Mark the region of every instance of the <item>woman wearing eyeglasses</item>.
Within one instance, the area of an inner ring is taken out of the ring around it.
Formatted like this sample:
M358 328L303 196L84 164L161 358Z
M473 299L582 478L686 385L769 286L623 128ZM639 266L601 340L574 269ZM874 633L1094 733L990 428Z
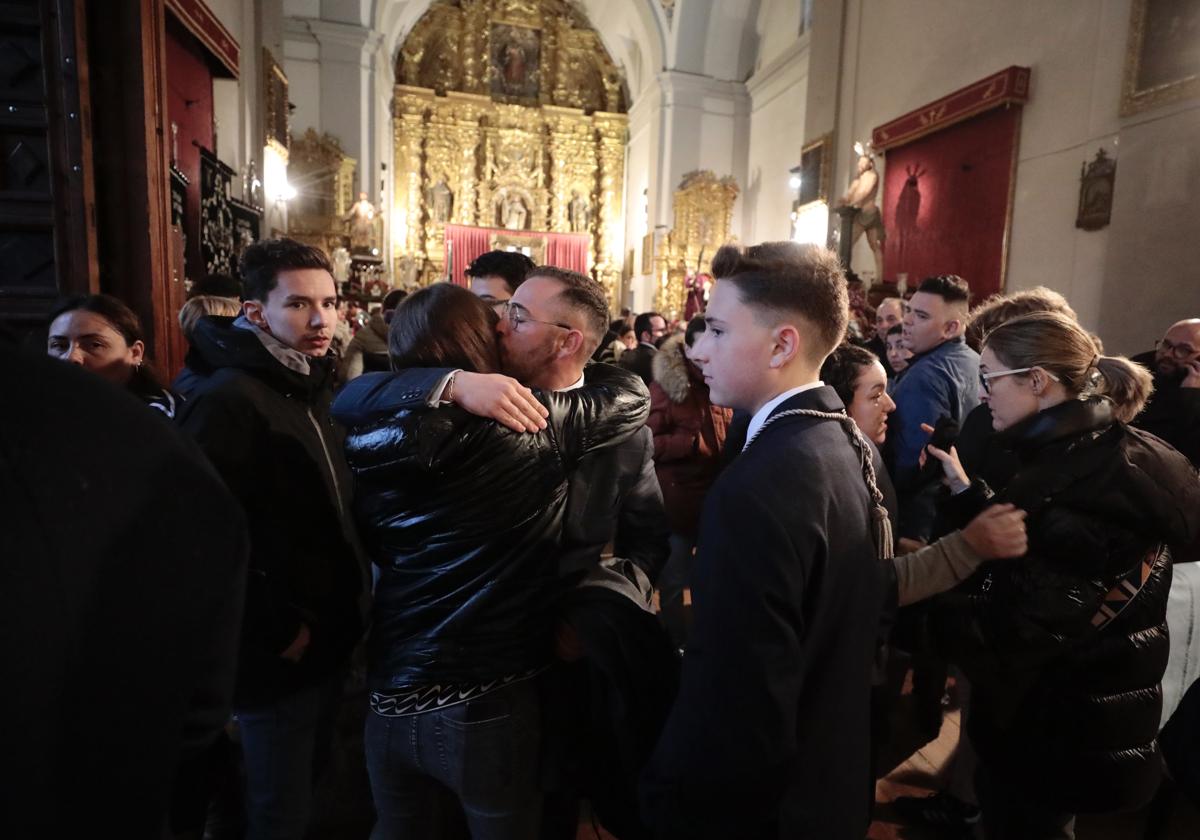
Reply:
M367 654L371 709L366 728L367 762L378 819L372 838L435 837L461 808L472 836L519 840L537 836L541 809L539 766L540 720L538 690L533 678L551 662L554 624L550 606L562 587L557 561L570 472L584 454L619 442L642 427L649 410L649 395L635 374L601 364L589 370L587 383L574 390L534 393L548 411L546 429L525 434L452 405L380 412L371 409L371 394L351 386L334 402L334 415L349 427L346 455L356 479L356 514L364 544L379 571ZM500 371L496 311L464 288L441 283L409 295L396 310L389 330L389 353L393 369L432 367L487 374ZM558 329L589 333L586 314L564 304ZM512 305L506 311L511 323L532 322L524 311ZM452 401L453 379L445 396Z
M967 731L982 760L977 782L987 838L1073 838L1074 814L1135 809L1150 800L1159 782L1160 761L1155 740L1161 709L1160 683L1168 653L1165 613L1170 577L1169 543L1190 541L1200 528L1200 483L1188 460L1158 439L1126 425L1141 409L1152 390L1148 372L1124 358L1100 355L1092 338L1070 318L1043 311L1006 322L988 334L981 357L981 397L988 405L1000 444L1014 451L1020 465L1010 482L996 491L966 477L955 451L928 450L942 462L952 493L949 514L960 522L987 505L1007 501L1027 511L1028 553L1020 560L985 564L972 578L942 600L940 637L971 680L973 692Z

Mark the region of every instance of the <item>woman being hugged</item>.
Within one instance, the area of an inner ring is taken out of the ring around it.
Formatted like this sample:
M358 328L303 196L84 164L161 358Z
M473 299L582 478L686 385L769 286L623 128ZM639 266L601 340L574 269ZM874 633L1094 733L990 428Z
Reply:
M967 729L981 759L978 784L987 838L1071 838L1074 814L1134 809L1149 801L1159 782L1160 765L1156 737L1161 705L1160 683L1169 649L1164 615L1171 575L1168 544L1191 540L1200 528L1200 484L1192 464L1160 440L1128 426L1152 392L1149 374L1123 357L1101 356L1091 336L1063 314L1042 312L1014 319L992 330L985 339L980 368L981 388L1001 444L1012 449L1021 464L1011 482L994 492L981 481L970 482L953 451L929 450L943 464L951 489L950 514L961 522L993 501L1012 503L1028 512L1028 552L1020 560L983 565L973 578L944 599L940 638L971 679L974 699Z

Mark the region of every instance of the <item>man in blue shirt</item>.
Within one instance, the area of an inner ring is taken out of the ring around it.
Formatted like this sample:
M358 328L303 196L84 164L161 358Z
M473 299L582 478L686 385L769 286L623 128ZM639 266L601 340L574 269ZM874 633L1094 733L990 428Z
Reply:
M935 425L943 416L961 424L969 412L979 404L979 355L966 344L963 338L968 312L969 289L965 281L955 275L941 275L924 279L907 306L903 324L904 343L914 355L907 370L897 380L892 395L897 407L889 423L895 482L900 501L899 536L924 541L929 541L935 513L937 482L930 484L922 480L919 458L930 437L921 424Z

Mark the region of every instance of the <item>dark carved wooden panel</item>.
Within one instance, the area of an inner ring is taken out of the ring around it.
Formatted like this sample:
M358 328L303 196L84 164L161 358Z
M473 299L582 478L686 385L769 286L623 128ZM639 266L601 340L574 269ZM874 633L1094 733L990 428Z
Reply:
M96 284L94 224L90 199L90 160L83 136L87 119L86 51L77 35L85 0L10 0L0 3L0 267L0 318L28 326L41 320L58 295L94 289Z
M205 273L234 274L234 221L230 193L234 171L206 149L201 149L200 183L200 251Z

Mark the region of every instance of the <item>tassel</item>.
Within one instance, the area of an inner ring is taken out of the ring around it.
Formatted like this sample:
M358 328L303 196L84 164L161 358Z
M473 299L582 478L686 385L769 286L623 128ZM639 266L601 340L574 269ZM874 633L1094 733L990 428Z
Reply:
M872 512L875 528L875 539L877 548L878 560L894 560L893 534L890 519L886 510L882 505L876 504L873 508Z

